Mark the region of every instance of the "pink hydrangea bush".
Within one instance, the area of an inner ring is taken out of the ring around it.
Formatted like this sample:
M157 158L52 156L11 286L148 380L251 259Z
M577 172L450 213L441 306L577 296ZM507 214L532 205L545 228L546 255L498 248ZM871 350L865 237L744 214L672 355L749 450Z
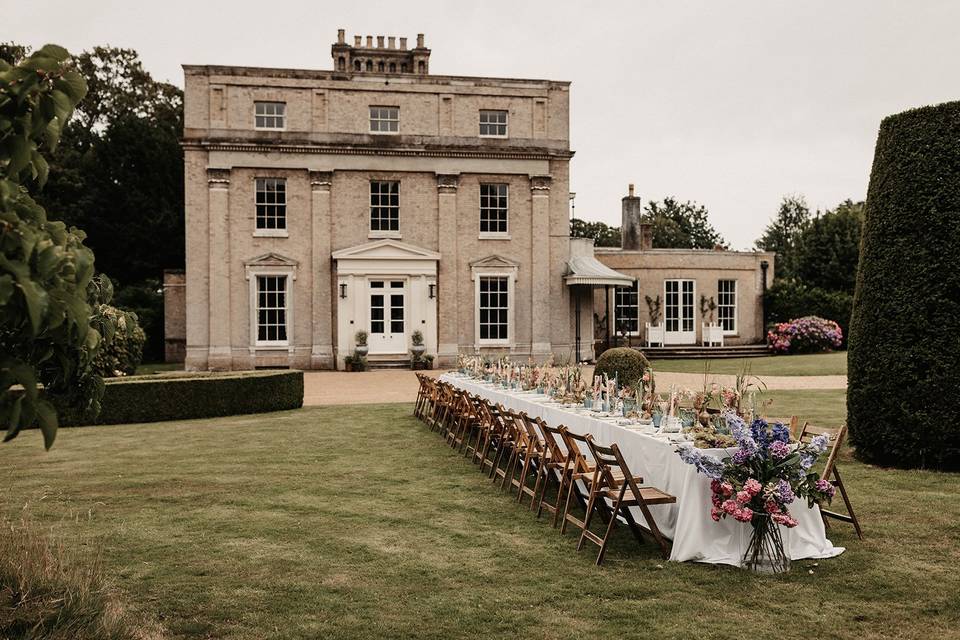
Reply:
M840 348L843 340L842 331L839 325L834 321L814 316L807 316L774 325L767 333L767 344L771 351L779 354L816 353Z

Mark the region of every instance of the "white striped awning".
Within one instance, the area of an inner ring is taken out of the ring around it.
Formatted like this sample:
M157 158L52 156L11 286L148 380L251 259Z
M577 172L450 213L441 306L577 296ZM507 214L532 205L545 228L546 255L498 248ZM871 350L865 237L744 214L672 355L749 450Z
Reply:
M605 265L592 256L578 256L570 259L567 264L567 271L564 278L568 286L580 285L597 286L628 286L634 284L635 278L616 271Z

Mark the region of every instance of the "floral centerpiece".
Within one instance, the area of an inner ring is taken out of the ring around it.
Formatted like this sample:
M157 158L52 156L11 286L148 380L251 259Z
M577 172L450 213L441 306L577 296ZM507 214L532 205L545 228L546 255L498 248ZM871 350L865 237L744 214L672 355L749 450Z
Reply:
M789 511L789 506L798 499L806 499L808 507L831 502L835 488L810 470L820 455L828 448L827 436L817 436L808 444L791 442L789 429L780 422L770 426L765 420L755 419L749 427L737 414L726 412L725 418L737 447L733 453L722 459L706 453L688 444L677 449L681 458L711 479L711 518L715 521L730 517L753 526L753 534L742 561L743 567L758 571L782 572L789 570L789 559L784 551L779 526L791 528L798 524Z

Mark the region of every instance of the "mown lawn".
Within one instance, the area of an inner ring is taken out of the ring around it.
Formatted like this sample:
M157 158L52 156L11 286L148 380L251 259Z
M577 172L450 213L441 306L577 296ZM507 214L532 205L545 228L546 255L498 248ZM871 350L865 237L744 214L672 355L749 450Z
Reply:
M830 537L849 551L834 560L796 562L790 575L763 578L729 567L664 562L650 544L642 548L622 529L602 568L593 566L594 550L577 553L573 536L563 537L502 494L409 414L408 404L304 409L281 413L189 422L61 430L53 451L44 453L37 432L26 433L0 449L3 485L0 509L12 521L25 515L78 549L91 540L102 546L104 562L131 607L161 624L172 638L605 638L960 638L960 476L918 471L891 471L844 460L842 467L868 537L860 543L847 525L836 525Z
M183 371L183 363L143 363L137 367L136 375L148 375L157 373L161 373L173 371Z
M656 371L691 373L703 373L705 366L709 366L710 374L738 374L745 370L754 375L761 376L806 376L829 375L847 375L846 352L833 352L822 354L812 354L731 359L653 360L651 364Z

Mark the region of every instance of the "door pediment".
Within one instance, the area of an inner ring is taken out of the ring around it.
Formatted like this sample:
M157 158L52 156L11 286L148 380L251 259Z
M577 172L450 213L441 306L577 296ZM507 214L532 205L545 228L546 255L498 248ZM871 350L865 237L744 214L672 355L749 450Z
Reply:
M391 239L383 239L339 250L332 253L332 258L338 261L347 260L428 260L437 261L442 257L440 253L426 249L410 244Z
M519 263L508 258L493 253L492 255L470 262L471 269L502 269L509 270L519 268Z

